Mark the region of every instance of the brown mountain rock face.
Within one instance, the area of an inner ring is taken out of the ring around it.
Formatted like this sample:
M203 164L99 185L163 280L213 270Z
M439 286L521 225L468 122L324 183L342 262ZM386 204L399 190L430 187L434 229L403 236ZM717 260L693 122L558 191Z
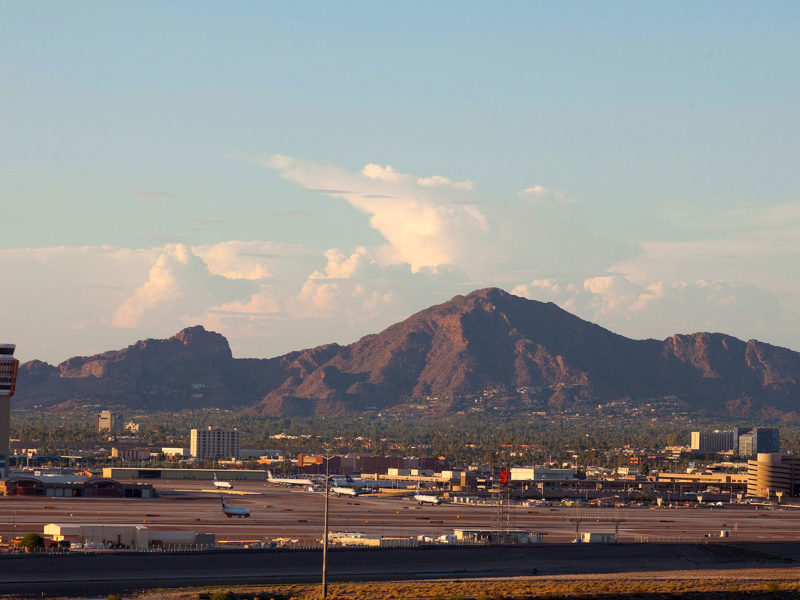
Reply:
M570 314L555 305L523 299L490 287L427 309L377 334L369 335L348 346L331 344L270 359L233 359L225 337L198 327L189 328L166 340L145 340L119 351L69 359L56 368L35 360L22 366L15 401L16 406L53 405L72 399L93 399L144 409L173 409L212 406L241 406L262 415L326 415L391 406L409 398L446 398L484 393L515 395L520 388L533 389L549 397L552 407L578 402L601 402L622 397L642 399L674 395L699 408L753 415L759 411L800 412L800 353L751 340L747 342L716 332L674 336L664 341L628 339Z

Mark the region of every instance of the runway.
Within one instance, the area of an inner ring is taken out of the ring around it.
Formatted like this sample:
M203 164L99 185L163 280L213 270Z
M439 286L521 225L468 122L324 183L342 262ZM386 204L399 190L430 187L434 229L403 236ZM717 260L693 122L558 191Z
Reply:
M241 541L286 538L317 542L322 537L323 495L259 482L237 482L231 492L214 490L207 482L155 481L159 497L154 499L96 498L0 497L0 535L5 539L31 532L41 532L46 523L100 523L143 524L154 529L169 530L173 529L215 534L219 540ZM541 533L546 543L571 542L575 535L575 520L579 521L580 531L613 532L617 524L621 542L698 542L713 539L724 542L800 540L800 510L787 508L759 509L745 504L710 508L653 508L645 507L614 509L552 507L518 507L511 511L511 525L516 528ZM378 494L353 497L330 497L329 530L396 536L439 535L452 533L454 528L493 529L496 525L492 506L453 504L419 506L408 498L382 497ZM220 495L225 495L227 505L249 508L252 518L227 518L220 510ZM729 538L719 538L721 530L728 532Z

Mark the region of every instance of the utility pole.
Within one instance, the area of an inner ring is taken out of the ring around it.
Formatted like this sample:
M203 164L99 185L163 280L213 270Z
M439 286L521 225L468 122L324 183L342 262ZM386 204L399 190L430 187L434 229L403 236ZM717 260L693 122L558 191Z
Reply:
M580 540L580 525L585 519L577 515L575 517L571 517L567 519L567 520L575 525L575 539L576 541Z
M329 456L325 456L326 470L324 500L324 516L323 549L322 583L322 596L323 600L327 598L327 560L328 538L328 525L329 503Z

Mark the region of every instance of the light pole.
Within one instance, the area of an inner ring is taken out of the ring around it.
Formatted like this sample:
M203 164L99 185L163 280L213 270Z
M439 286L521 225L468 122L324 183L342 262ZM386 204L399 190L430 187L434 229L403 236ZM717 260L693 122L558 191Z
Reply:
M322 576L322 598L327 599L327 559L328 537L328 523L329 501L329 456L325 456L326 470L325 482L324 503L323 557Z

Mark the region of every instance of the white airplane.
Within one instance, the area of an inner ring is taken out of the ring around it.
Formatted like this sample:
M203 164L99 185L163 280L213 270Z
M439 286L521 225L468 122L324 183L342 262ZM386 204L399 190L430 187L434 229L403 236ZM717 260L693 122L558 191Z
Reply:
M213 484L217 489L232 489L233 485L231 482L218 480L216 473L214 473Z
M352 496L359 496L359 491L357 488L351 487L334 486L330 488L331 492L336 494L339 497L343 495Z
M315 483L310 479L306 478L279 478L273 477L272 473L269 469L267 472L268 477L267 480L269 483L291 485L310 486Z
M413 500L417 501L419 505L427 504L438 505L442 503L442 499L439 497L434 495L422 494L418 493L413 496Z
M251 516L250 512L247 508L241 507L231 507L226 505L222 496L221 497L221 502L222 510L226 516L230 518L236 516L242 518L247 518Z

